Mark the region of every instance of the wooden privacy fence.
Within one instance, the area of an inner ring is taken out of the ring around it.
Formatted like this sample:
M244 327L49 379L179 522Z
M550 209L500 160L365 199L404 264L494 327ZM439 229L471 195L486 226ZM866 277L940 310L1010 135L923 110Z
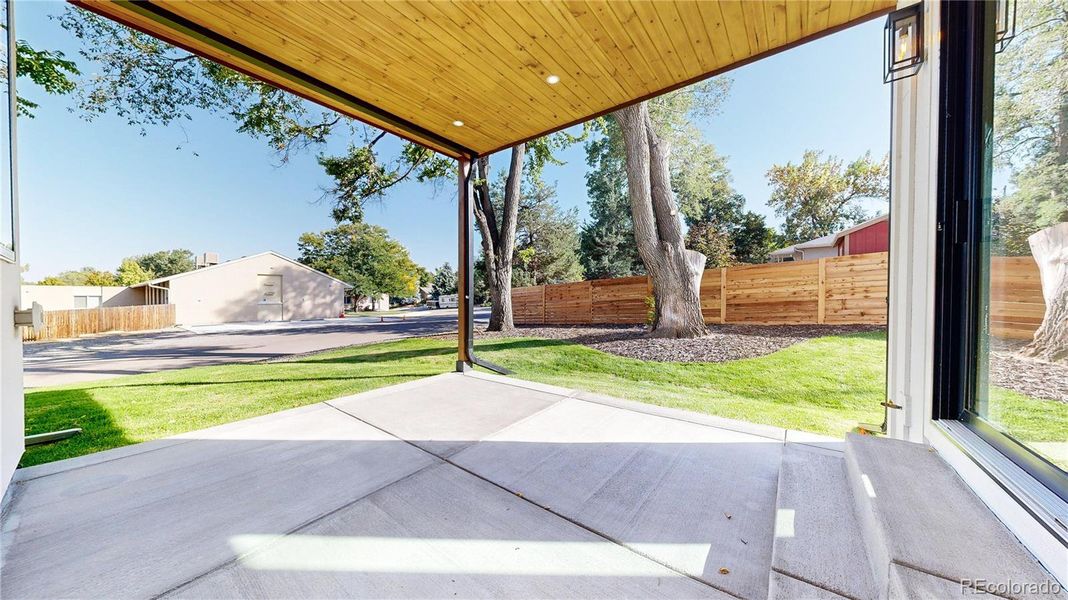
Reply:
M701 281L701 307L706 323L798 324L885 324L887 319L888 273L888 253L882 252L793 262L738 266L706 270ZM646 322L646 298L651 295L651 285L647 276L639 276L512 289L514 319L517 324L579 325L584 324L635 324ZM991 325L993 335L1030 338L1045 313L1037 266L1030 257L994 257L992 270Z
M29 327L22 328L22 340L27 341L35 341L73 338L81 335L120 331L142 331L168 328L175 324L175 307L171 304L162 305L128 306L48 311L44 311L44 328L38 335Z
M1044 317L1045 307L1042 294L1041 277L1038 267L1033 258L1029 256L1021 257L994 257L991 262L990 279L990 334L1000 337L1030 340Z

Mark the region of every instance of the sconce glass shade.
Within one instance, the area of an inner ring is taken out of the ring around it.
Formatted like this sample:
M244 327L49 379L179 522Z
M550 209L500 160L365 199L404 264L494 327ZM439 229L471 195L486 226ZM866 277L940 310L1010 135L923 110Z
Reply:
M1001 53L1016 34L1016 0L997 0L996 5L995 34L995 53Z
M922 3L917 3L893 12L888 16L885 28L884 45L884 82L887 83L915 75L923 61L924 51L922 13Z

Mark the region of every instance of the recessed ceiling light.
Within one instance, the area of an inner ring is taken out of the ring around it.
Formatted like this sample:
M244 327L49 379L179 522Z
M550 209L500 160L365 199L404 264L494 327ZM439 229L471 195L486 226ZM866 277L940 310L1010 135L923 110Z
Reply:
M560 77L556 75L550 75L546 77L546 82L551 85L554 85L560 82Z
M452 122L452 125L458 127L462 127L464 126L464 122L460 120L456 120Z

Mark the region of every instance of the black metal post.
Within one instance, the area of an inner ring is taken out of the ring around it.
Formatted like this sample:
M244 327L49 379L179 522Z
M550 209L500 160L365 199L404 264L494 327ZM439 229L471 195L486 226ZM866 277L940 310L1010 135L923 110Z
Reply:
M469 370L472 364L474 296L473 273L474 268L473 233L472 160L466 157L458 159L458 280L458 357L455 369L460 372Z
M471 158L459 158L458 181L459 185L458 204L458 357L455 370L460 372L469 371L474 364L503 375L513 374L511 370L479 358L475 355L473 347L474 333L474 258L473 223L474 214L473 197L473 167Z

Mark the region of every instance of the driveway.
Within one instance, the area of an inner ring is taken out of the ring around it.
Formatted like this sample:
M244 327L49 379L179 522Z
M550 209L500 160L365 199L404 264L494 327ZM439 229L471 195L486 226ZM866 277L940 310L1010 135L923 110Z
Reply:
M53 342L24 344L25 387L37 387L89 381L125 375L199 366L260 361L353 345L366 344L402 338L455 332L456 326L456 310L405 312L405 319L388 318L382 323L376 316L283 323L247 323L193 327L151 333L118 335ZM488 319L489 309L476 309L476 320Z

